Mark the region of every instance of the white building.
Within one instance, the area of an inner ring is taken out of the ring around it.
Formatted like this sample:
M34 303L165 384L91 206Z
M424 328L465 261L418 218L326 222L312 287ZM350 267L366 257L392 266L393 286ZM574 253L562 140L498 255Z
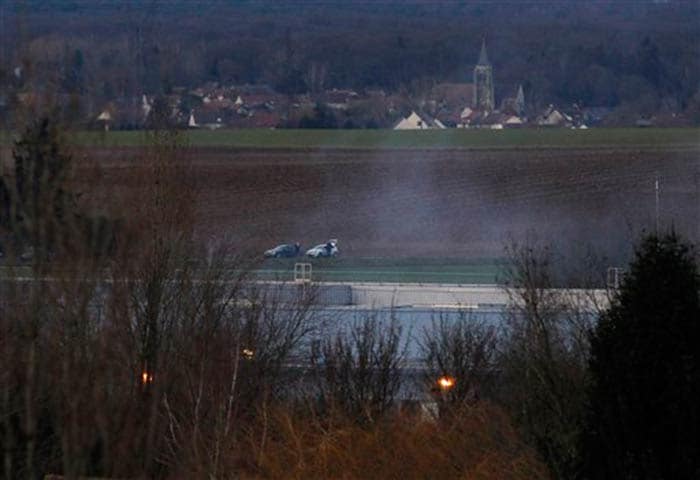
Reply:
M437 119L425 119L420 116L413 110L411 114L400 121L395 125L394 130L413 130L436 129L446 129L445 125Z
M193 109L190 113L189 119L188 122L188 127L191 128L197 128L199 127L194 116L194 111Z

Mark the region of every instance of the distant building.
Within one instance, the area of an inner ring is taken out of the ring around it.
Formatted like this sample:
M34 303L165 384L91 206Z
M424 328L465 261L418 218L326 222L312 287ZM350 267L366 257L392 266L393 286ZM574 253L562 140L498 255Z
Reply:
M573 118L569 115L557 109L552 105L549 106L538 118L536 122L538 126L553 127L569 127L573 125Z
M345 90L334 89L325 91L319 99L330 108L336 110L346 110L351 101L359 99L359 94L352 90Z
M478 62L474 69L473 75L474 79L474 94L473 107L478 110L485 112L492 112L495 108L494 85L493 81L492 68L491 64L488 59L485 40L484 39L482 46Z
M599 107L586 107L581 110L582 121L589 125L595 126L603 123L608 115L610 115L613 109L609 107Z
M196 121L194 114L194 110L191 110L188 121L188 127L191 128L198 128L199 126Z
M104 109L97 118L98 123L102 125L105 131L109 131L110 127L110 123L112 122L112 115L109 109Z
M521 83L518 89L515 100L515 105L516 114L521 117L525 114L525 100L523 88Z
M152 104L153 104L152 100L149 100L145 94L143 96L142 94L141 104L141 108L143 115L144 122L147 119L152 109Z
M436 119L425 116L424 118L420 116L413 110L410 115L402 119L394 126L394 130L414 130L437 129L445 129L446 127L443 123Z
M434 85L422 107L441 120L443 124L453 127L462 128L468 128L479 126L483 120L496 111L496 106L494 90L493 69L488 57L485 40L483 41L477 63L474 67L472 73L473 83L442 83ZM525 102L524 94L521 87L516 96L507 100L509 114L524 118Z
M474 85L470 83L441 83L434 86L431 91L428 99L435 102L439 107L448 109L461 111L466 107L471 107L474 99Z
M522 85L519 85L515 96L511 97L504 98L501 104L500 111L507 114L514 115L520 117L525 117L525 98L523 90Z
M521 127L525 124L522 118L515 115L512 115L507 117L503 123L504 126L508 128L516 128Z

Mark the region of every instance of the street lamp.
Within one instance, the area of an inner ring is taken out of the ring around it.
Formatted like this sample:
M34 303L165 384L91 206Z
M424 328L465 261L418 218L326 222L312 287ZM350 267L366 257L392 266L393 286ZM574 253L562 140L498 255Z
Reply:
M450 402L449 394L456 384L456 379L452 376L446 374L441 376L437 379L435 387L433 389L438 410L438 417L442 418L449 410L448 406Z
M456 382L455 378L448 375L444 375L438 378L437 383L438 387L444 392L451 390L455 386Z
M149 384L153 382L153 374L148 372L144 370L142 373L141 378L142 384L145 385Z

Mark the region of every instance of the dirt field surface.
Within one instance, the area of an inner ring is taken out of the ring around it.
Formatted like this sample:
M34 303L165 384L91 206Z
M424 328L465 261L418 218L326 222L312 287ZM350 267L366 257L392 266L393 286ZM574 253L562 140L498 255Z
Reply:
M186 153L197 189L197 233L203 238L226 239L231 245L262 251L279 243L299 241L304 249L337 237L343 257L499 257L509 236L520 238L529 230L570 252L582 252L591 247L601 254L613 256L626 251L642 229L654 230L656 213L655 181L659 179L659 217L662 228L670 227L697 240L700 229L700 146L679 148L561 148L484 150L436 149L245 149L225 147L190 147ZM132 167L138 149L116 148L90 148L84 153L98 161L110 186L129 189L125 173Z

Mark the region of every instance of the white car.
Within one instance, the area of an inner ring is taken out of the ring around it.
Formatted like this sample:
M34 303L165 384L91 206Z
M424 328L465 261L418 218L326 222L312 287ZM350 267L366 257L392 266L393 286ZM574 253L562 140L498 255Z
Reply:
M332 239L327 242L323 244L318 245L306 251L306 256L314 258L327 257L332 257L336 256L339 252L337 245L337 239Z

